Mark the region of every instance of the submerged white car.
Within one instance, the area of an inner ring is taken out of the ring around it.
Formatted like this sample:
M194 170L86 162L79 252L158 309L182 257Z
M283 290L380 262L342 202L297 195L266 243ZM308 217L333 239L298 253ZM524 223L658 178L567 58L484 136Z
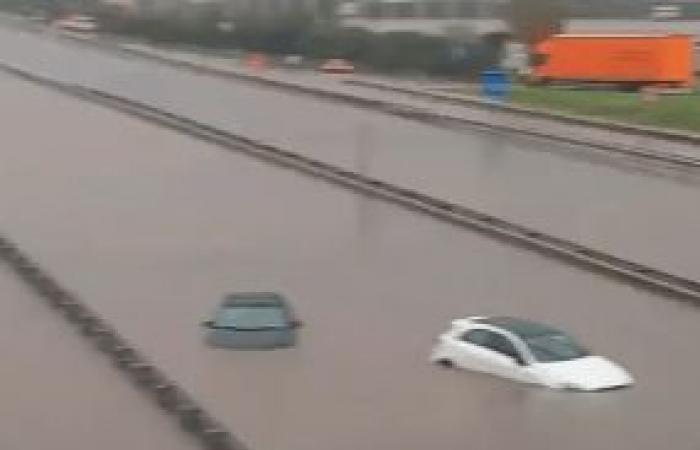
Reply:
M510 317L470 317L453 321L451 329L440 336L431 356L432 361L449 367L453 366L476 371L488 373L522 382L543 385L551 388L587 391L597 391L619 388L633 384L633 378L626 370L604 357L592 355L563 332L543 324Z

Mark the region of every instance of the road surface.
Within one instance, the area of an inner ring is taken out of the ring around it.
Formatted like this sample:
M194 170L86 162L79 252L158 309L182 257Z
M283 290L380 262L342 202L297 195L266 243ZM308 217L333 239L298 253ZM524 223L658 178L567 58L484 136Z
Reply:
M150 103L213 125L303 153L462 204L633 260L691 278L700 279L700 253L687 241L700 230L699 186L697 182L685 182L671 177L656 177L574 156L566 147L548 142L522 139L479 132L450 131L374 112L244 83L238 83L195 74L135 58L127 58L56 39L0 28L0 60L66 81L95 87Z
M538 450L543 448L645 450L697 450L700 434L696 418L700 364L695 356L700 334L700 310L502 243L382 201L374 200L180 135L6 76L0 76L0 118L5 126L0 154L0 227L81 296L255 450L366 449L392 450L433 447L443 450L516 448ZM551 322L579 336L587 344L627 366L639 381L635 388L601 394L573 394L519 385L487 376L434 367L426 362L433 340L452 318L470 314L511 314ZM212 350L203 345L199 326L226 291L277 290L289 296L305 325L298 348L289 351L243 352Z

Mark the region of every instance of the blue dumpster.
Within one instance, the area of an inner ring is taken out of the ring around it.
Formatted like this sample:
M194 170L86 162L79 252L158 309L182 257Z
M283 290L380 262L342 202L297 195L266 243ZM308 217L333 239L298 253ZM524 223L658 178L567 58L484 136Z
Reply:
M505 101L508 99L511 89L511 82L508 75L505 71L497 69L493 69L489 70L486 70L481 73L481 81L482 95L491 100L501 102Z

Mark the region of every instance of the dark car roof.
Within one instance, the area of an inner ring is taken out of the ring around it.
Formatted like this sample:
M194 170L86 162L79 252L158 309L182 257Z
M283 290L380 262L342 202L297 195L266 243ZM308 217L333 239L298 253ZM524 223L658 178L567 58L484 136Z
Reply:
M505 330L515 334L523 338L528 338L537 336L557 334L562 334L562 332L551 326L523 319L501 316L496 317L491 317L476 319L475 322L494 326Z
M286 300L279 294L271 292L246 292L242 293L228 294L224 299L221 305L225 307L242 306L275 307L286 307Z

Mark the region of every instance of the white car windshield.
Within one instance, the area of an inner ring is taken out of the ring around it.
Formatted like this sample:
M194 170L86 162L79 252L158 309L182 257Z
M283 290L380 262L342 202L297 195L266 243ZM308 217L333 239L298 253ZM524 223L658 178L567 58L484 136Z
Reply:
M265 306L266 307L254 306L238 306L234 307L228 307L219 311L216 318L215 325L218 327L244 329L285 328L287 325L284 312L281 308Z
M547 334L545 335L534 336L524 339L527 344L536 360L543 362L552 362L567 361L581 358L590 355L587 351L579 345L570 337L564 334Z

